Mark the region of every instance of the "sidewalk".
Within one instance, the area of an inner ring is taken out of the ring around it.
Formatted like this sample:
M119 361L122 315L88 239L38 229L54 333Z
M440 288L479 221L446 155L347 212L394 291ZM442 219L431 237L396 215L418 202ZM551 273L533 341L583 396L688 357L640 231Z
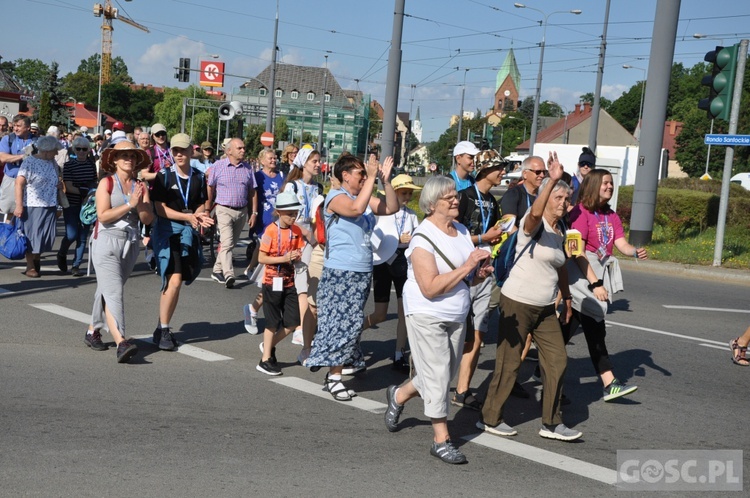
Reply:
M703 279L740 285L750 286L750 270L732 269L728 269L719 267L691 265L651 260L641 261L636 262L633 258L623 258L618 258L620 262L621 267L630 271L641 271L697 279Z

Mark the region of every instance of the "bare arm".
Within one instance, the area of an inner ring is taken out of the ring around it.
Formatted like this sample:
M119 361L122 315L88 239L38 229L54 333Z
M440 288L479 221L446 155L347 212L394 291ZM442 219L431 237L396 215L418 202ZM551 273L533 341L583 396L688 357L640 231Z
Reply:
M645 248L640 248L636 249L636 247L628 243L624 237L619 237L621 238L616 239L614 243L619 252L626 256L631 256L636 258L640 260L644 260L648 258L647 252Z
M456 269L444 274L440 274L437 267L436 256L425 249L417 247L413 251L411 255L412 266L416 281L422 294L428 299L433 299L449 291L466 278L477 265L488 256L486 251L479 249L473 250L465 263Z
M381 197L371 197L369 202L371 210L378 216L395 214L399 209L398 200L390 181L390 177L393 164L393 158L389 156L385 159L383 164L378 166L378 177L384 186L385 196L385 200ZM371 155L369 160L377 162L374 155Z
M15 186L15 205L14 216L19 217L23 216L23 196L25 187L27 182L24 176L19 175L16 179Z

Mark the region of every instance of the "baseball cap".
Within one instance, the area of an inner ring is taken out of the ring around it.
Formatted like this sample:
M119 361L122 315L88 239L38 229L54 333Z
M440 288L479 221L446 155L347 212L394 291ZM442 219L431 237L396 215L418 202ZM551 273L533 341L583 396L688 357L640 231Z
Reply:
M191 139L189 135L184 133L179 133L174 135L171 139L170 144L171 148L178 148L187 149L191 148Z
M209 149L213 150L214 148L211 142L209 141L205 141L201 143L201 149Z
M160 132L165 132L166 134L167 130L166 128L163 124L159 123L155 123L151 128L151 134L154 135Z
M110 146L112 146L120 142L128 140L125 132L121 130L116 130L112 135L110 142Z
M391 184L394 190L403 189L409 189L418 191L423 188L415 185L411 176L406 174L399 174L391 180Z
M472 142L468 141L462 141L457 143L453 150L453 156L457 156L461 154L468 154L474 156L480 152L480 151Z
M124 130L124 125L122 122L118 121L116 121L112 126L112 130Z
M108 129L105 129L104 134L107 135L111 135L112 133L112 131Z

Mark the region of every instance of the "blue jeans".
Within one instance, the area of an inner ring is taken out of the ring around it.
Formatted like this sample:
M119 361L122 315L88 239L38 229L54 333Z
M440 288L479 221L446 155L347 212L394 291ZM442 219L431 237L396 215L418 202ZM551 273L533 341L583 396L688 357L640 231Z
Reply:
M82 261L90 228L90 226L82 224L80 220L80 214L81 206L71 206L63 210L63 216L65 223L66 235L62 240L58 254L63 254L67 257L68 251L73 242L76 242L75 255L72 267L79 267Z

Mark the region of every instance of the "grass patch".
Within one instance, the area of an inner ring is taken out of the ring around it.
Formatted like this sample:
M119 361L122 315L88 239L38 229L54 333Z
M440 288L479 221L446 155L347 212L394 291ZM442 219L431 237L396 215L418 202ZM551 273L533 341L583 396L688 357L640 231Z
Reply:
M694 231L685 234L679 240L672 240L663 228L655 225L652 242L647 247L651 259L685 264L709 266L713 264L716 231L715 227L711 227L701 232ZM750 231L746 229L737 227L726 227L722 255L722 266L726 268L747 269L750 265Z

